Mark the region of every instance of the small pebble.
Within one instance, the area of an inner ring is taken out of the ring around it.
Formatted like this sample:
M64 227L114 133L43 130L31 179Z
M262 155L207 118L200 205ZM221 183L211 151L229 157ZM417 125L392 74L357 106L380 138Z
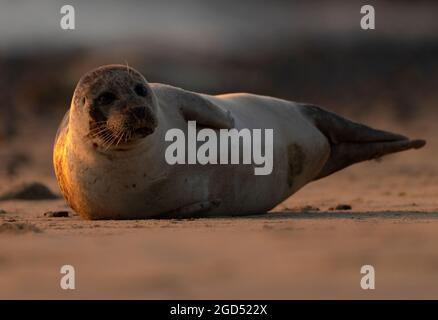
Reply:
M300 211L304 212L313 211L319 211L321 210L317 207L309 205L307 205L305 206L301 208L300 207Z
M4 214L7 212L5 210L1 209L0 210L0 214Z
M67 211L49 211L44 213L44 216L49 217L69 217L69 212Z
M351 210L352 208L352 206L348 204L339 204L335 207L333 207L328 209L332 211L337 210Z

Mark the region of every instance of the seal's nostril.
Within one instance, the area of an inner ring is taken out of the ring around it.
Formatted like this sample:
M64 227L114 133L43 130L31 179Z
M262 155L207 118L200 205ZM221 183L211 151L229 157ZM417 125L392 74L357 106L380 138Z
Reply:
M146 113L145 111L145 107L135 107L132 111L136 117L141 119L145 117Z

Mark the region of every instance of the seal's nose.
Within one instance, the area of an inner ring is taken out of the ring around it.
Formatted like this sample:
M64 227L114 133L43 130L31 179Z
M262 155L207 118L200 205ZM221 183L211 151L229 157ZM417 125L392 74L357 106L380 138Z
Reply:
M145 111L145 107L141 107L143 106L139 107L134 107L136 108L132 109L132 112L136 118L141 119L145 118L146 113Z

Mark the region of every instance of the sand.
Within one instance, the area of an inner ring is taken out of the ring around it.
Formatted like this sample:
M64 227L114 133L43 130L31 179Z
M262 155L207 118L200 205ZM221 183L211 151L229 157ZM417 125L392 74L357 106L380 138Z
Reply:
M243 91L317 104L357 121L429 141L424 149L385 157L383 161L360 164L307 186L266 215L240 218L181 220L84 221L68 208L63 199L0 201L0 299L77 299L86 298L159 299L228 299L305 299L438 298L438 145L437 106L438 60L436 3L379 2L377 30L369 33L359 28L359 8L352 2L313 1L309 2L276 1L269 7L265 1L240 2L230 1L169 1L155 3L106 1L110 10L102 10L101 4L81 0L75 32L67 34L58 27L59 6L55 1L21 3L3 0L0 21L0 195L12 191L21 183L39 182L59 194L51 163L52 145L58 125L67 109L77 80L88 70L107 63L128 63L143 73L149 81L165 83L193 91L214 94ZM60 267L67 264L74 265L76 273L76 290L65 291L60 288ZM364 264L374 265L376 274L376 290L362 290L360 269ZM328 210L341 204L351 206L351 210ZM69 217L53 217L56 211L68 211Z
M433 133L424 129L421 136L429 139L428 147L418 151L411 151L387 157L380 162L374 161L357 165L307 186L266 215L235 218L176 220L89 221L82 219L69 209L63 199L45 200L16 200L0 201L0 208L6 211L0 214L0 299L108 299L336 299L351 298L355 299L438 298L438 183L438 171L434 159L437 148ZM15 180L4 179L0 191L4 192L20 181L40 181L59 194L50 164L50 144L46 139L32 156L36 161ZM60 286L60 267L67 264L74 266L76 274L76 290L62 290ZM360 268L364 265L372 265L375 269L375 290L362 290ZM69 210L69 217L52 217L44 212ZM352 210L329 210L340 204L349 204Z

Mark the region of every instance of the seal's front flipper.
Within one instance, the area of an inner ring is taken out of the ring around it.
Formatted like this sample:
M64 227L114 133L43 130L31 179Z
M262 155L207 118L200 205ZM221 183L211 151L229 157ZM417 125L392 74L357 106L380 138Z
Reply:
M349 120L316 106L303 104L299 106L302 111L328 139L331 147L331 151L330 156L322 170L317 176L315 180L322 178L353 164L359 162L379 158L387 154L413 149L418 149L424 146L426 142L423 140L411 140L405 136L385 131L373 129L365 125L359 124Z
M167 99L172 99L171 103L178 106L182 113L186 121L196 121L199 125L216 129L230 129L234 127L234 120L229 111L225 111L211 101L203 95L175 87L161 85L160 91L161 90L165 91Z
M181 110L186 121L196 121L200 125L207 127L210 127L218 129L230 129L234 127L234 120L229 111L225 111L201 95L187 91L181 90L180 94L181 104Z

